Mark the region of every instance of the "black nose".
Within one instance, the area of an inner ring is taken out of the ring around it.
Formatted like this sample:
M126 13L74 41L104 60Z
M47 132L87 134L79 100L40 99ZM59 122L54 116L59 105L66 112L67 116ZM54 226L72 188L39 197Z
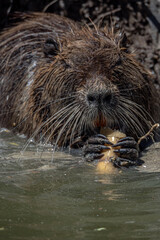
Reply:
M115 103L115 97L113 93L109 91L107 92L99 92L101 93L96 92L92 92L88 93L87 97L87 101L90 106L95 107L99 107L103 105L107 106L111 105Z

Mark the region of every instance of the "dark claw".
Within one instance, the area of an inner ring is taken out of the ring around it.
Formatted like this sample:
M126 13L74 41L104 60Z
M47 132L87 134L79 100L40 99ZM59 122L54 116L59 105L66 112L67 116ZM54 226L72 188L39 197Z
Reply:
M121 166L125 167L134 166L132 165L137 165L137 161L134 161L129 159L117 157L114 161L113 164L117 167L123 167Z
M90 162L95 160L98 159L102 158L104 155L105 154L100 153L102 154L98 153L88 153L90 154L86 154L84 157L87 162Z
M100 134L98 136L97 134L94 138L94 136L89 138L87 143L90 144L98 144L103 145L108 144L109 145L113 145L113 143L111 143L105 136L103 137L104 138L100 137ZM102 136L104 135L101 135Z
M137 142L134 140L129 140L131 141L127 140L125 141L118 141L115 145L114 143L113 147L121 146L122 147L133 148L137 148Z
M93 145L92 144L84 146L84 154L89 153L99 153L104 150L111 149L107 146L103 145Z
M133 137L125 137L121 139L117 142L127 141L125 140L130 141L135 141Z
M133 159L138 158L138 151L136 149L132 148L128 148L124 149L115 149L114 152L119 154L123 157L128 157L126 158Z
M96 134L95 137L99 137L104 139L108 139L107 138L105 135L101 134Z

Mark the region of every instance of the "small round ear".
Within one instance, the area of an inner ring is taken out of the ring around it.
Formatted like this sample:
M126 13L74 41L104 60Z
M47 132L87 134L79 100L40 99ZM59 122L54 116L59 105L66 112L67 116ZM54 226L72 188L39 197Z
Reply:
M59 44L54 40L50 38L48 38L44 43L44 53L46 57L52 57L57 55L59 51Z

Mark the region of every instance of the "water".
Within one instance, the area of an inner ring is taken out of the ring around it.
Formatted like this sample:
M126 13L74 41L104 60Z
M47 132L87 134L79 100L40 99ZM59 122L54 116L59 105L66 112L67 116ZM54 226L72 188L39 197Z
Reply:
M73 239L77 240L118 239L122 240L135 239L159 239L160 233L160 149L160 145L156 144L147 150L142 158L146 161L143 166L136 168L132 168L121 171L117 174L100 175L95 170L95 166L85 163L80 156L76 156L65 153L55 153L52 163L52 153L51 149L47 148L40 154L40 149L32 143L21 156L20 152L27 141L21 136L15 136L8 132L2 131L0 136L0 240L14 239L31 240L52 240Z

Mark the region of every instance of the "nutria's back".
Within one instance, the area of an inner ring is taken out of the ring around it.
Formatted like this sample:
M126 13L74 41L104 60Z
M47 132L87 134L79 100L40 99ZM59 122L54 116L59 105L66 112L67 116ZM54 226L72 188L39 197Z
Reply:
M36 13L29 15L24 15L23 21L16 26L6 30L0 36L0 103L0 125L17 131L25 134L29 137L34 137L39 140L52 141L56 141L59 145L72 143L76 137L89 134L94 134L100 126L105 126L121 129L127 134L138 138L148 131L154 121L159 121L158 100L149 72L140 64L133 57L122 44L123 36L114 33L105 29L101 30L95 27L93 30L85 26L85 27L70 20L53 14Z

